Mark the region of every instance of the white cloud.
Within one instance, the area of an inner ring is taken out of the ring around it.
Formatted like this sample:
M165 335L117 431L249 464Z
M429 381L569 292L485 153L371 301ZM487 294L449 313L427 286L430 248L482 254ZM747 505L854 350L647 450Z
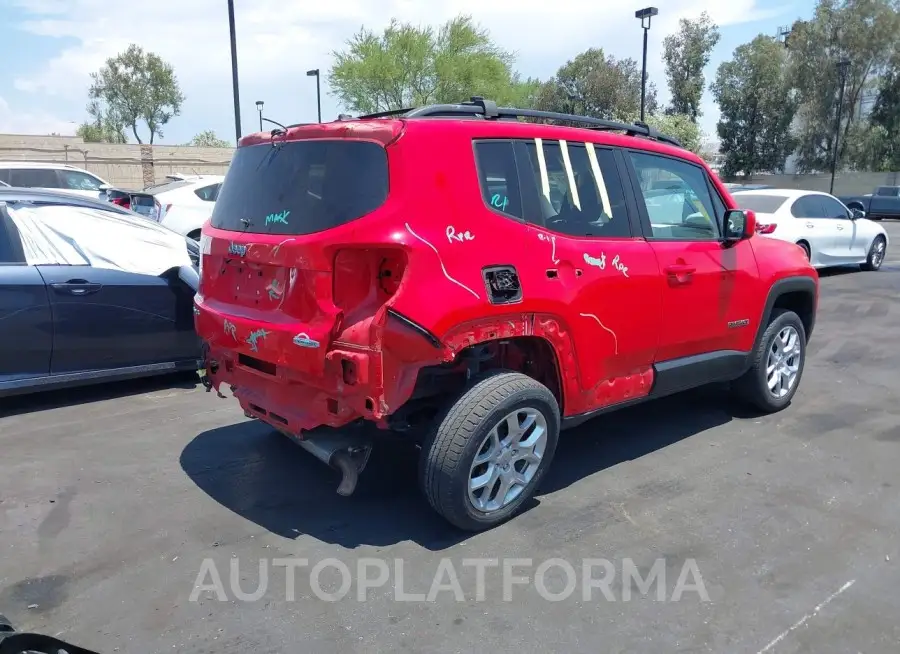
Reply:
M19 111L14 111L4 98L0 97L0 134L33 134L48 135L53 133L65 136L73 136L78 125L73 122L64 120L45 112L24 113Z
M245 86L271 100L278 94L308 98L309 86L302 74L315 66L327 71L333 50L339 48L362 25L378 30L393 17L419 24L436 24L460 13L470 13L503 47L518 52L521 74L546 77L583 49L599 46L614 56L641 59L641 29L634 15L634 3L588 0L497 0L473 5L467 0L320 0L301 2L286 0L245 0L236 2L238 55L242 94ZM115 11L109 11L109 0L12 0L32 17L16 27L44 37L64 37L77 41L35 70L18 76L13 84L17 90L50 95L79 116L83 115L90 73L99 69L105 60L135 42L172 63L188 100L180 120L187 120L189 111L210 108L212 92L225 113L230 105L230 49L226 3L222 0L118 0ZM676 28L679 18L696 16L706 9L722 27L765 17L756 0L666 0L650 31L648 71L664 98L666 94L660 58L662 37ZM297 106L286 100L279 105L283 114L295 112ZM192 122L204 122L205 115ZM326 97L326 106L334 103Z

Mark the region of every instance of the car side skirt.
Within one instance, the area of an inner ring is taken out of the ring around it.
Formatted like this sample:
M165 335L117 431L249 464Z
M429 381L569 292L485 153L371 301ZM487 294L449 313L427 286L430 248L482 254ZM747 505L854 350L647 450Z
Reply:
M7 380L0 378L0 398L27 393L77 387L116 381L169 374L179 372L196 371L201 368L203 362L195 359L127 367L48 375Z

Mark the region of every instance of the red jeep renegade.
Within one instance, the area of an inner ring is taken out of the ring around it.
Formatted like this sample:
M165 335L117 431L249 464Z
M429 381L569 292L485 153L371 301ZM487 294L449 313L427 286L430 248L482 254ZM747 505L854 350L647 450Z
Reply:
M414 440L421 448L420 481L432 507L460 529L481 530L511 517L533 493L551 462L560 431L606 411L716 381L732 381L738 395L768 413L784 408L798 389L818 300L818 276L796 245L755 236L755 216L740 210L702 160L644 124L628 125L578 116L498 107L480 97L468 101L257 133L241 139L202 238L201 284L196 299L196 326L207 346L207 387L229 387L247 415L270 424L343 473L339 493L350 494L369 456L374 429L351 429L349 423L369 421Z

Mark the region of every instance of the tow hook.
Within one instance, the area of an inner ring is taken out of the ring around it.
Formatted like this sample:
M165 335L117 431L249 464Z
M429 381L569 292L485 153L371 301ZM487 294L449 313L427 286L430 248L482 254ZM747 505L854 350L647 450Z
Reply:
M340 472L342 477L337 489L337 493L343 496L350 496L355 491L359 477L367 465L372 449L371 443L358 435L327 431L323 429L307 433L304 438L299 438L292 434L286 434L307 451L321 461Z

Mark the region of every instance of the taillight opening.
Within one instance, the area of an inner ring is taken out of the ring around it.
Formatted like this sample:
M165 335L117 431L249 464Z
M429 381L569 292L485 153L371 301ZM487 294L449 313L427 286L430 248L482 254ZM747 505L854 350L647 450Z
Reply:
M756 232L762 234L769 234L773 233L776 229L777 225L776 223L770 223L766 224L762 223L757 223L756 228Z
M401 285L407 263L406 253L399 249L348 249L339 250L334 259L333 296L335 305L343 311L345 317L344 324L351 325L364 316L371 315L397 292Z

